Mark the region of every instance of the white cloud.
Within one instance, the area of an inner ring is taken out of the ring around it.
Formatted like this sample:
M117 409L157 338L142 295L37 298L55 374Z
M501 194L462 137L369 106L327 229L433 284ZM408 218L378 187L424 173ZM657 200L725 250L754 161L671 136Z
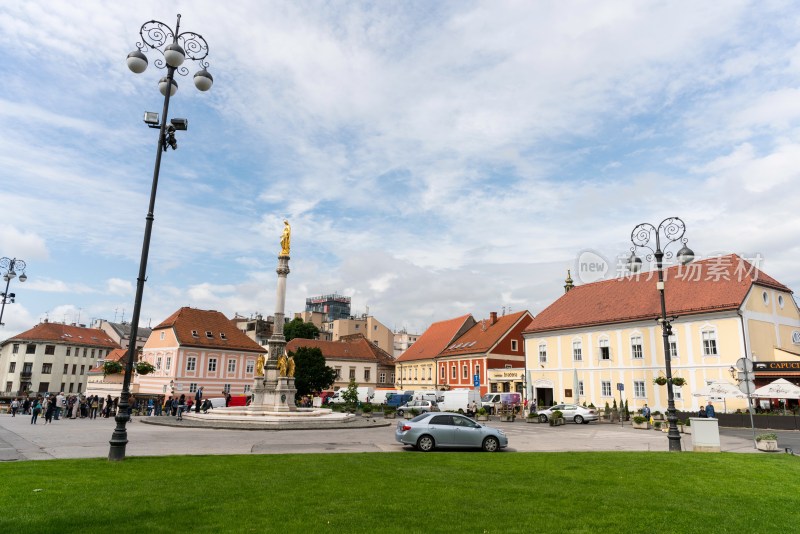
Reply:
M114 295L126 296L133 295L134 291L133 285L130 281L124 280L117 278L112 278L107 280L107 285L106 290L109 294Z

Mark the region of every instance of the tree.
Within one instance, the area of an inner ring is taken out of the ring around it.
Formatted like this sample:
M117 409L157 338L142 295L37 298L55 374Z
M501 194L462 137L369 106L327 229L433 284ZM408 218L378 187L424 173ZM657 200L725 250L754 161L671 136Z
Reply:
M317 339L320 330L312 323L305 323L301 318L296 318L284 325L284 335L287 342L295 338L312 339Z
M350 379L349 385L346 390L342 395L342 397L348 410L354 410L358 404L358 383L356 383L355 379Z
M303 396L317 393L328 388L334 383L336 374L335 370L327 365L324 356L319 348L300 347L294 352L289 355L294 357L295 367L295 386L297 390L296 396L298 399Z

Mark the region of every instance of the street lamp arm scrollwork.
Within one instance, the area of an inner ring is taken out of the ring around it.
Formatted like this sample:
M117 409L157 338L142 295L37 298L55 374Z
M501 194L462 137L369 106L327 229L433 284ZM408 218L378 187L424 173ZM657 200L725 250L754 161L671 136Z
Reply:
M0 269L3 273L3 279L6 283L5 290L0 295L0 326L5 325L2 321L4 313L5 305L15 302L15 293L9 293L9 289L11 280L18 276L20 282L25 282L27 279L25 272L27 265L25 261L15 258L2 257L0 260Z

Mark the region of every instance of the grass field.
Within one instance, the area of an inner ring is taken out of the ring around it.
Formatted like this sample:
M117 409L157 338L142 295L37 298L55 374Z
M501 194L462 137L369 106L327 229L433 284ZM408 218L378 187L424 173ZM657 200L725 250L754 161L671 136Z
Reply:
M506 533L511 532L737 532L797 532L800 516L800 460L788 455L657 453L451 453L361 454L139 457L113 464L101 459L38 461L0 464L0 533L307 532L311 533L436 532Z

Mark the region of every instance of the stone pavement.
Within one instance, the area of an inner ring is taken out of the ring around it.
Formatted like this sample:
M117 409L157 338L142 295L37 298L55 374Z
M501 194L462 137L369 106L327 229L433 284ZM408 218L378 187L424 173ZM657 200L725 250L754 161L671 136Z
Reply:
M298 430L238 430L194 428L145 424L136 416L127 426L129 442L126 453L130 456L181 455L321 453L352 452L404 452L412 449L400 445L394 438L395 420L388 426L354 429ZM30 417L0 415L0 460L36 460L41 459L107 457L114 419L86 419L54 421L52 425L44 425L41 419L37 425L30 425ZM635 429L626 425L593 423L588 425L569 424L559 427L519 422L511 423L490 422L491 426L505 429L511 443L507 451L532 452L576 451L668 451L666 433ZM738 429L721 429L721 445L724 452L754 452L752 436ZM691 436L683 434L682 447L684 451L691 450ZM788 432L779 432L779 446L782 436Z

